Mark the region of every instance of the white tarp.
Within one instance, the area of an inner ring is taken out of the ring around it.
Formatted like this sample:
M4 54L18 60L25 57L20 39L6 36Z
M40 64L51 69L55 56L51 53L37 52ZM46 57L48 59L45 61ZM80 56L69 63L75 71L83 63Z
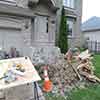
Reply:
M20 58L7 59L5 60L0 60L0 89L4 89L16 86L25 84L38 81L41 80L41 79L33 65L28 57L22 57ZM5 74L8 70L11 70L15 75L16 76L16 80L12 81L13 82L7 83L5 82L5 78L3 78ZM14 65L15 67L15 65L19 65L23 66L24 70L24 72L21 72L15 69Z

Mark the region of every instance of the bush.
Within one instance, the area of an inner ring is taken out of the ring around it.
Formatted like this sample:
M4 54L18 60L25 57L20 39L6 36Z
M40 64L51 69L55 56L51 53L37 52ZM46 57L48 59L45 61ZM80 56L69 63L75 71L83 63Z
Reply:
M67 32L67 26L65 12L64 8L63 6L61 18L60 27L58 39L58 46L61 50L61 53L66 53L66 52L68 49L68 45Z

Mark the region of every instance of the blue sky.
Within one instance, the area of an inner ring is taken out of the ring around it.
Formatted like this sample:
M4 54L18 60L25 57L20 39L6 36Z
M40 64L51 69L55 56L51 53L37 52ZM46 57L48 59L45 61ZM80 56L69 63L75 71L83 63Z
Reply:
M100 17L100 0L83 0L83 9L82 22L83 22L90 18L90 17L95 16Z

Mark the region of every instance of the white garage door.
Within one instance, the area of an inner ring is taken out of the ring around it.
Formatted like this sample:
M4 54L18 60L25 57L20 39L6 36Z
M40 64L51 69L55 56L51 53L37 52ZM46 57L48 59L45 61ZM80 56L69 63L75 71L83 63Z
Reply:
M23 48L23 39L22 34L20 30L10 29L0 29L0 47L6 49L8 51L11 47L15 47L17 50L22 51L21 49Z

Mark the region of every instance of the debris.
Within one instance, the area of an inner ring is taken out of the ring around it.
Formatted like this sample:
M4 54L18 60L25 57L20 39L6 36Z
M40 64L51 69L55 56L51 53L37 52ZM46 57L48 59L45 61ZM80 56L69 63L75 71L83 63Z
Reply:
M89 55L89 50L87 48L87 50L79 54L78 57L82 59L82 60L89 59L91 55L90 53Z
M70 91L73 88L79 86L76 84L83 82L87 84L86 82L88 82L83 80L87 80L91 82L99 82L100 84L100 79L94 75L94 67L91 60L92 59L91 55L88 50L84 51L81 54L79 50L75 52L72 51L74 50L69 49L67 53L65 54L67 55L61 54L60 53L58 57L57 55L55 62L51 64L48 64L48 74L50 78L50 79L53 83L53 87L55 87L56 87L57 90L57 91L53 88L54 90L51 91L55 91L61 94L61 96L62 94L63 96L66 91ZM43 77L43 67L39 67L38 69L39 69L40 76ZM84 87L83 85L82 87Z
M99 82L100 84L100 79L94 75L94 69L93 65L91 61L91 55L88 50L87 50L83 52L78 56L81 60L79 61L81 62L79 66L78 65L77 69L80 74L81 75L85 77L87 79L92 82Z
M71 49L69 49L67 53L65 55L65 60L66 58L69 63L70 63L72 59L73 54Z
M77 75L80 81L82 80L82 79L79 73L75 67L71 64L70 65L73 69Z
M63 54L59 56L60 57L56 59L56 63L48 65L49 69L48 67L48 72L50 79L53 83L53 87L56 87L57 90L59 94L60 93L62 95L64 95L65 91L69 91L68 88L65 87L67 86L71 87L69 88L74 87L73 85L78 82L79 78L78 78L76 73L74 69L69 64L66 60L64 55ZM43 76L43 67L40 67L39 72L41 76L42 78ZM54 91L56 90L51 90ZM56 89L54 88L52 88L54 89Z

